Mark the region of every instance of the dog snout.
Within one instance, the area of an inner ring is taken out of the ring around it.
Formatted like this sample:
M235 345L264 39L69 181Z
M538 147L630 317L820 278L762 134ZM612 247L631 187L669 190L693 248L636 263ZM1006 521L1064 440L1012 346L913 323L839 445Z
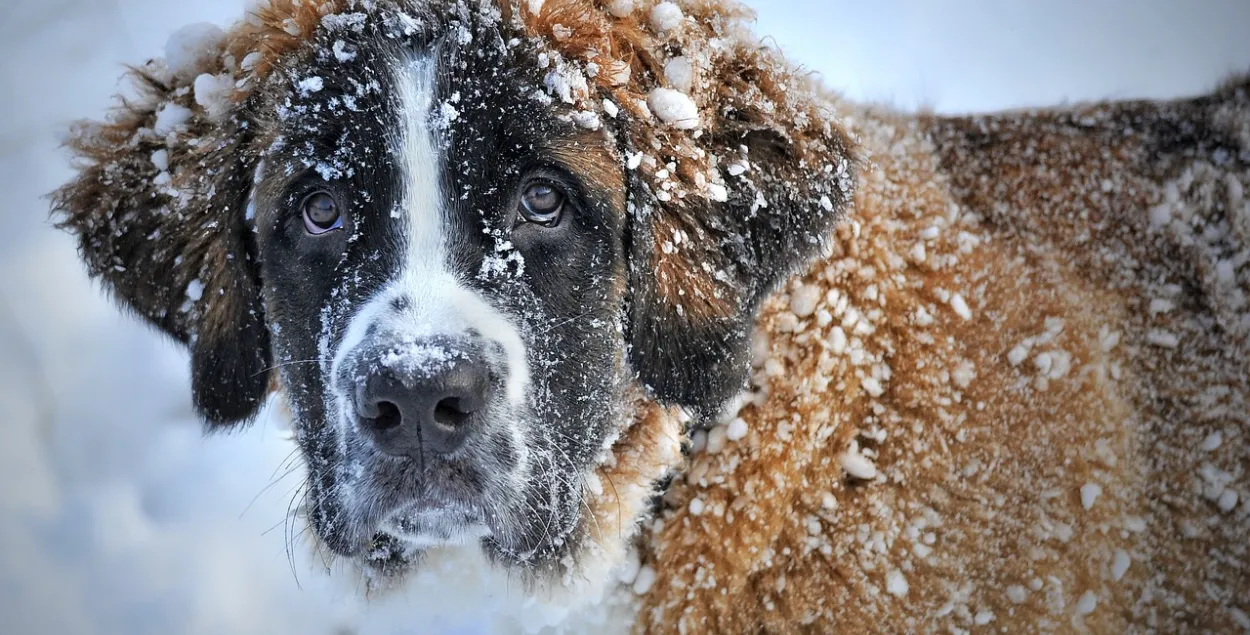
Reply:
M462 446L479 425L494 391L490 366L484 354L469 341L444 338L433 338L412 343L399 350L392 349L379 355L360 377L357 389L357 411L361 427L380 451L391 456L418 458L422 452L435 455L451 453Z

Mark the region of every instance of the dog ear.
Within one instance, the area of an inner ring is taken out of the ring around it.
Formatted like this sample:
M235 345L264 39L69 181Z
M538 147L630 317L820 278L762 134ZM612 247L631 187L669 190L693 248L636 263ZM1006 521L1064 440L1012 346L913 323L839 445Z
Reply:
M79 161L77 177L53 194L53 212L60 227L76 235L80 253L90 272L117 299L152 324L190 348L194 406L211 427L247 421L256 414L268 391L271 356L252 238L245 219L256 160L248 151L254 131L242 117L243 107L224 96L214 100L199 98L158 63L130 71L140 98L122 103L105 123L79 123L67 142Z
M745 49L717 62L708 75L719 87L693 97L702 121L695 132L680 130L686 125L644 125L628 133L631 174L629 241L631 303L629 311L630 362L657 399L713 414L744 387L749 370L749 341L761 304L776 288L826 249L833 227L850 200L856 162L853 145L823 105L817 89L765 50ZM654 93L650 110L660 114L667 104L655 102Z

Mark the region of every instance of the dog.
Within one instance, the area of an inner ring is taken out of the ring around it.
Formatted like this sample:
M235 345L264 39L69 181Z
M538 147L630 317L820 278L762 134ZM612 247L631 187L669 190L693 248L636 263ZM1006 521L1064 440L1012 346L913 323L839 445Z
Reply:
M247 423L273 391L289 405L307 476L304 512L320 551L355 564L376 591L400 586L430 552L469 551L527 593L575 608L613 598L621 618L609 626L642 632L1221 631L1250 630L1250 197L1250 80L1235 79L1205 97L1165 102L1120 102L966 117L904 114L842 101L750 34L748 10L724 0L271 0L227 32L203 27L184 32L168 56L132 70L140 90L106 121L79 125L69 139L81 169L52 199L59 225L75 235L86 266L123 305L189 348L194 403L212 431Z

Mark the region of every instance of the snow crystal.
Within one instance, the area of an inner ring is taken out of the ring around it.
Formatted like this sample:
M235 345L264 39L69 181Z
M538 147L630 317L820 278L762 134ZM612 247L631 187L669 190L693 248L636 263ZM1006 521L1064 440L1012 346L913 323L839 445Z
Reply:
M861 384L862 388L872 397L879 397L884 393L884 389L879 380L874 377L869 376L862 379Z
M1230 613L1234 622L1240 627L1245 630L1250 631L1250 615L1235 607L1230 609Z
M724 448L728 439L728 431L726 426L715 426L708 432L707 439L707 447L706 449L709 454L719 454Z
M165 149L161 149L152 153L151 160L154 166L160 171L166 171L169 167L168 158L169 160L168 151Z
M700 498L694 498L689 502L688 509L690 514L697 516L701 515L706 507Z
M806 284L801 286L791 294L790 303L790 310L801 319L809 316L814 313L823 294L821 289L814 285L808 285Z
M674 2L661 2L653 7L650 16L650 24L655 31L662 33L672 30L680 26L684 16L681 9Z
M203 283L197 279L191 281L186 288L185 294L188 299L193 302L197 302L202 298L204 289Z
M222 29L212 23L195 23L177 30L168 38L165 48L165 62L170 73L184 80L189 80L197 75L218 51L225 35Z
M610 14L618 18L628 17L634 10L634 0L610 0L607 7Z
M1180 345L1178 336L1170 332L1157 329L1153 329L1147 333L1147 341L1153 345L1164 348L1176 348Z
M748 426L745 420L741 417L737 417L730 422L726 427L726 436L729 441L738 441L744 438L748 432Z
M153 127L153 132L159 136L165 136L183 127L191 118L193 113L190 109L174 103L166 103L157 110L156 117Z
M957 315L964 320L970 320L972 317L972 313L970 309L962 295L957 293L950 298L950 305Z
M597 113L590 111L579 111L572 113L571 117L574 123L583 129L592 130L598 130L601 126L601 121Z
M214 75L205 73L197 76L194 81L193 88L196 103L204 108L210 120L219 120L229 113L233 106L231 99L235 89L234 78L228 73Z
M981 610L974 617L974 623L977 625L984 625L988 624L994 620L995 616L993 612L986 610Z
M641 567L635 579L632 587L634 592L639 595L645 595L651 588L656 580L657 572L650 565Z
M1113 580L1117 582L1121 580L1131 565L1131 559L1127 552L1123 550L1116 550L1111 567L1111 575Z
M888 593L897 597L905 597L909 591L909 586L908 582L902 573L897 570L891 570L886 577L886 589Z
M301 95L306 97L322 90L324 86L324 80L318 76L313 76L304 79L298 82L297 87Z
M1008 599L1015 604L1022 604L1026 601L1028 592L1023 586L1017 585L1012 585L1007 587L1006 592Z
M332 46L332 52L336 60L340 62L348 62L354 60L357 54L354 47L341 40L336 40Z
M1215 431L1205 437L1201 445L1201 449L1206 452L1211 452L1221 447L1223 440L1221 432Z
M693 65L688 57L683 56L679 56L671 59L665 64L664 73L666 79L672 88L685 93L689 93L693 87L694 77L694 70Z
M694 129L700 126L698 108L688 95L679 91L667 88L657 88L651 92L647 100L647 104L651 111L662 121L682 130Z
M1094 483L1087 483L1080 488L1080 497L1082 505L1086 511L1090 510L1102 492L1101 485Z
M602 103L603 110L608 117L612 118L616 118L619 113L619 108L616 103L609 99L604 99Z
M1230 489L1226 489L1218 496L1217 505L1221 512L1225 513L1229 513L1236 507L1239 496L1235 490Z
M869 459L860 454L858 447L853 441L851 446L847 451L842 453L838 458L839 463L843 470L849 475L854 478L862 480L871 480L875 478L877 474L877 470L875 464Z
M1075 607L1076 614L1082 616L1091 614L1096 609L1098 601L1097 595L1092 591L1086 591L1079 599Z

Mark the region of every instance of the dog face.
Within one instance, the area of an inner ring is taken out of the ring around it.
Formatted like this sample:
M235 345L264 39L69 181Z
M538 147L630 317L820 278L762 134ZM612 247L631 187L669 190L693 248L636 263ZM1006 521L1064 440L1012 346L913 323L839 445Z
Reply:
M621 398L628 380L624 351L623 163L605 130L589 131L557 116L540 92L543 76L527 53L502 46L463 47L439 30L406 37L381 22L365 32L329 33L323 50L351 50L350 60L315 55L288 68L289 79L267 104L274 140L259 162L253 205L263 293L277 364L297 415L300 443L311 470L311 520L319 535L338 553L358 555L379 531L419 544L481 539L495 554L516 561L540 560L558 550L577 526L584 477L622 422L630 420ZM474 39L500 34L476 31Z
M708 47L709 76L735 76L707 91L695 122L671 117L654 51L676 50L677 34L653 35L634 19L613 17L589 2L549 0L536 12L509 5L275 2L219 54L265 42L271 52L226 117L155 70L143 71L151 99L76 137L76 149L96 162L55 198L89 265L128 306L190 346L196 405L212 425L225 425L253 417L275 373L292 408L308 476L307 516L320 541L332 551L396 573L422 548L452 543L478 544L499 562L533 571L557 571L594 553L590 513L605 498L596 471L617 460L612 451L647 452L629 432L648 402L709 414L741 388L747 367L746 343L757 307L774 286L818 251L849 193L848 144L827 113L789 96L807 94L784 66L752 46L720 41L731 16L706 7L685 26L685 50ZM159 118L182 99L192 116L180 130L158 137ZM660 474L635 471L611 486L646 495ZM207 64L227 76L237 56Z

